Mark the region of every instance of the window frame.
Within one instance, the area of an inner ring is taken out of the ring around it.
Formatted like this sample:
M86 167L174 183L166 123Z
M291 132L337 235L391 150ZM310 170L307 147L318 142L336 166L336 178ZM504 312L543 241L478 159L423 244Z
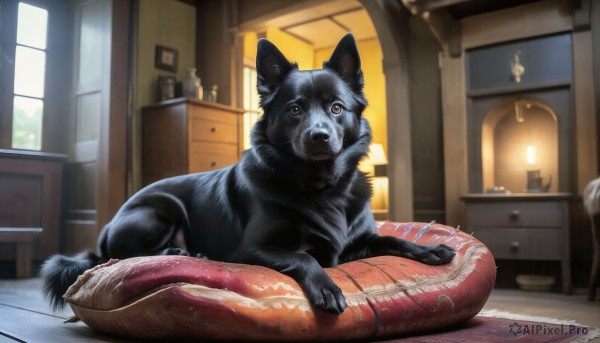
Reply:
M39 151L43 151L43 145L44 135L43 124L45 115L46 101L46 87L48 51L48 20L49 12L47 8L34 5L25 1L19 1L17 5L17 23L14 66L15 70L15 77L13 85L16 83L17 72L17 56L20 50L24 53L28 51L40 54L43 60L43 75L36 75L41 78L42 85L41 94L25 94L13 88L12 104L13 106L12 120L11 137L11 149L17 149ZM18 97L27 101L34 100L41 102L41 116L39 124L39 132L35 132L38 134L39 146L33 147L27 147L27 141L24 146L16 146L15 143L15 116L15 106ZM25 44L19 42L19 26L22 18L19 18L19 12L22 4L46 11L46 20L45 35L46 33L45 41L42 47Z
M70 1L40 0L0 0L0 65L0 120L0 149L19 150L12 148L13 107L15 68L14 64L17 42L17 29L18 3L22 2L45 9L48 13L44 86L44 104L42 116L42 133L41 152L67 153L69 123L68 119L71 108L73 61L73 30L75 26L74 17L75 5ZM37 150L20 150L36 152Z
M260 108L259 101L258 93L256 93L257 97L257 102L255 108L247 108L246 100L247 92L251 90L246 83L246 80L252 79L256 80L256 69L255 64L247 59L245 59L244 64L242 69L243 105L244 110L243 119L243 128L244 132L243 137L244 137L243 148L245 150L250 148L251 146L250 136L251 130L255 123L259 120L263 113L262 108ZM246 74L248 70L254 73L251 78L247 78ZM254 87L254 92L257 92L256 87ZM252 82L249 84L252 85Z
M13 106L14 86L16 45L18 8L19 1L11 0L0 0L0 148L5 148L10 149L12 145L12 126Z

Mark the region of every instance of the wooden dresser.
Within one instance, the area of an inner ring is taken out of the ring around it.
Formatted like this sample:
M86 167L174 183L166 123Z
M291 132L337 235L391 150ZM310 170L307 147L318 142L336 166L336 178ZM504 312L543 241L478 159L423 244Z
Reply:
M472 234L489 248L497 260L507 259L512 260L557 260L561 261L563 292L567 294L571 294L570 245L569 222L569 201L572 195L568 193L527 193L502 195L488 194L470 194L461 198L466 203L467 217L467 232Z
M241 126L243 110L224 105L187 98L177 98L144 108L142 122L142 180L145 185L164 178L191 173L219 169L238 162L241 155Z

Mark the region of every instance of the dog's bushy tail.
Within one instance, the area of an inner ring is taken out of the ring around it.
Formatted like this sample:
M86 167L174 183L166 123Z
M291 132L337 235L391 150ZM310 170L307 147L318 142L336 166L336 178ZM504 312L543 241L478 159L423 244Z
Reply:
M49 301L54 310L60 310L67 304L63 297L69 287L77 280L78 276L82 274L87 270L95 266L106 262L108 260L101 257L92 252L82 252L74 256L55 255L48 259L41 267L41 274L44 284L44 295Z

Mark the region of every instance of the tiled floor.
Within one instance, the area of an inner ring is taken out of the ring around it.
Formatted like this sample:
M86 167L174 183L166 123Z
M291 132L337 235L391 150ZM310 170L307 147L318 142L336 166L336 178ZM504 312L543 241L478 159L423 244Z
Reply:
M70 324L63 324L64 319L69 317L72 313L68 310L57 312L52 312L42 297L40 279L29 279L25 280L0 280L0 343L17 342L59 342L63 343L74 342L131 342L126 340L120 340L95 333L82 323ZM495 289L487 303L484 309L492 309L525 315L547 317L564 320L575 320L579 325L587 327L600 327L600 298L593 302L586 301L583 292L570 296L553 293L535 293L504 289Z

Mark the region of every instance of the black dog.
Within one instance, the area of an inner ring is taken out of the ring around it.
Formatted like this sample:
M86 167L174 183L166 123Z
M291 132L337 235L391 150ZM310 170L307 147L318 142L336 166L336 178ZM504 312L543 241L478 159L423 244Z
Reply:
M445 245L424 246L392 237L377 235L375 222L369 207L371 188L369 180L356 166L367 155L371 138L370 128L362 113L367 104L363 92L363 79L358 52L353 36L349 34L343 38L322 70L299 71L296 64L291 64L273 44L264 39L259 41L257 61L258 89L264 114L254 127L252 135L253 148L245 153L238 164L218 171L174 177L157 182L144 188L127 201L101 232L98 243L99 256L93 253L83 253L74 257L54 256L45 263L42 269L46 290L56 308L65 305L62 296L80 273L110 258L127 258L135 256L172 254L200 256L215 260L261 265L291 276L301 285L314 306L338 315L347 307L342 291L322 269L353 260L380 255L392 255L410 258L428 264L442 264L450 262L456 253Z

